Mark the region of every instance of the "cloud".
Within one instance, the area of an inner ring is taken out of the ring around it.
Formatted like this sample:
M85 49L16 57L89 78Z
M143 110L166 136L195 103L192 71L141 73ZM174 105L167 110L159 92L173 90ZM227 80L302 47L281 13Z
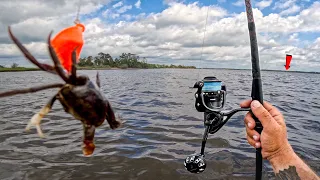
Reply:
M124 13L129 10L133 8L132 7L131 5L127 5L123 6L117 10L117 13L121 14Z
M52 18L63 15L66 16L72 16L75 18L77 11L78 4L79 0L57 0L53 1L33 0L28 0L20 1L15 3L10 0L1 0L0 7L1 16L0 17L0 22L5 25L15 24L21 22L30 18L45 18L49 17ZM81 12L80 10L81 15L93 13L94 12L101 8L103 4L107 4L112 0L82 0L81 3Z
M244 1L242 0L237 0L237 1L232 3L233 5L237 6L241 7L239 6L244 6Z
M272 9L285 9L290 7L294 5L296 1L297 0L281 0L276 2L274 8Z
M123 2L121 1L117 3L112 6L113 8L117 8L122 6L123 4Z
M137 8L140 9L141 3L141 1L139 0L133 5Z
M281 9L280 15L287 15L294 14L300 11L301 7L296 4L296 1L298 0L281 0L277 2L276 2L274 7L272 8L275 9Z
M181 0L163 0L163 4L169 5L172 4L180 2L178 1L183 1Z
M287 15L296 13L300 11L300 7L296 5L294 5L289 8L280 12L280 15Z
M228 10L221 7L212 5L208 7L196 2L192 3L171 2L169 6L165 6L164 10L159 12L135 14L127 14L128 7L119 12L116 12L127 5L123 4L115 9L106 8L110 1L91 1L87 0L84 4L85 9L81 12L82 22L87 26L84 34L85 44L82 51L81 56L95 55L100 52L110 53L114 58L124 52L129 52L137 54L141 57L147 57L150 63L182 64L199 66L199 60L201 56L203 64L207 67L251 68L249 38L246 13L244 12L231 14ZM272 13L265 15L259 9L253 8L256 25L259 47L259 55L262 68L282 69L286 51L292 53L294 58L292 65L292 69L296 68L305 69L310 68L319 69L320 38L303 46L301 44L303 40L301 34L314 33L320 33L319 11L320 7L320 2L316 2L294 15L283 16L279 13ZM32 54L43 62L51 63L45 42L48 34L53 28L55 33L72 24L76 13L68 11L70 5L61 0L51 7L49 2L39 0L39 4L26 11L26 16L14 21L10 19L16 17L7 17L0 21L0 27L4 27L10 20L14 34L25 44ZM7 32L0 31L0 65L7 63L12 64L13 60L18 61L18 64L30 66L9 38ZM207 12L209 12L205 41L202 52L202 42ZM40 17L36 10L42 7L49 8L47 13ZM277 9L284 11L288 9L288 5L282 6L278 5ZM60 13L50 13L56 6L60 7ZM115 18L120 21L108 21ZM14 8L11 15L14 16ZM6 7L2 3L0 6ZM16 14L20 17L19 12ZM298 63L302 64L297 67Z
M128 14L123 14L122 17L127 21L129 21L133 19L134 17L132 15Z
M267 7L268 7L272 4L272 0L263 0L261 1L256 3L256 6L260 8L262 10Z

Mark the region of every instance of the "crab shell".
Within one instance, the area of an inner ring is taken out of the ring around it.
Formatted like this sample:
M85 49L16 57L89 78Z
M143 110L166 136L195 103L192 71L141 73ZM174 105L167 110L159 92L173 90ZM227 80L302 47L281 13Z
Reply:
M67 84L62 87L58 93L57 99L60 101L66 112L74 116L74 117L82 122L84 131L83 148L83 155L91 155L95 148L94 142L94 138L95 128L98 127L107 119L111 129L115 129L120 126L120 122L116 121L114 113L109 103L104 96L93 82L89 80L86 76L81 76L84 80L86 84L74 86L76 85Z

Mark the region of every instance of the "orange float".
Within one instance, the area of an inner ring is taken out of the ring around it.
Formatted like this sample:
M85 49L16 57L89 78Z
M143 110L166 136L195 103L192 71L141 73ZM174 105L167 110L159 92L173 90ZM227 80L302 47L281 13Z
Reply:
M63 67L70 73L72 64L72 52L76 47L76 54L77 64L79 61L79 57L84 43L83 36L83 32L85 31L85 27L83 24L77 23L76 25L72 26L61 31L51 40L51 43Z

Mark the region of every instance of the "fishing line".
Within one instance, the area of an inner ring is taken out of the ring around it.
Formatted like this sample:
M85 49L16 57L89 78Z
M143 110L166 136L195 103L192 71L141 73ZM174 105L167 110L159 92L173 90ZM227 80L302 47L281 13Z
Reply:
M273 50L273 46L268 44L271 42L269 42L269 38L273 39L273 36L271 31L271 36L269 36L269 24L267 24L267 30L266 39L267 43L266 41L267 45L267 53L268 53L272 52ZM262 69L269 69L270 67L270 63L266 62L264 62L264 68ZM269 61L273 59L271 59L272 54L269 54L268 57L268 59Z
M198 71L198 78L196 79L199 79L200 73L200 68L202 68L202 61L203 51L205 38L207 25L208 15L209 10L210 6L208 4L206 19L204 31L203 36L202 45L200 58L199 63L200 67Z
M79 0L78 3L78 8L76 18L74 22L75 24L79 24L80 22L79 18L81 6L81 0Z

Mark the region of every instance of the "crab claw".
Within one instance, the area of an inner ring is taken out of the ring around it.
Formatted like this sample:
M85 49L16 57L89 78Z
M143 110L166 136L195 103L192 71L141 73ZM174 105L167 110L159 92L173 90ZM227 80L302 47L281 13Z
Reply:
M35 114L31 119L26 127L26 131L30 131L30 129L32 125L36 126L36 127L39 137L44 138L44 135L41 129L40 122L41 124L41 120L50 110L50 108L46 106L42 108L39 113Z
M95 148L95 146L93 142L91 141L84 141L83 143L82 152L83 150L83 155L88 156L89 156L94 152Z
M94 151L95 147L94 143L95 127L96 126L92 125L83 124L84 135L83 144L82 151L83 149L83 153L86 157L87 156L91 155Z
M48 114L52 107L52 106L56 99L56 95L54 96L53 96L47 104L41 109L39 113L35 114L31 119L26 127L26 131L30 131L30 129L32 125L36 126L37 131L39 136L42 138L44 137L44 135L41 129L41 128L40 124L43 117L47 114Z

